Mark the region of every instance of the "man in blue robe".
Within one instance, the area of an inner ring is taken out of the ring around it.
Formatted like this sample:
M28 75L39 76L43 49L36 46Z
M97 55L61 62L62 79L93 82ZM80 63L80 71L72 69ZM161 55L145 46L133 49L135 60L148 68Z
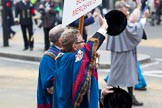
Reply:
M104 20L101 16L99 17L101 26L94 36L93 37L89 39L87 43L84 43L83 39L78 30L74 29L70 29L64 32L63 33L61 37L62 49L62 53L58 54L56 62L56 68L54 86L53 103L53 107L51 108L98 108L99 102L99 95L98 80L98 76L95 65L96 59L96 52L97 50L103 42L105 38L104 35L106 34L107 24L105 18Z
M52 99L53 85L55 69L55 58L60 51L61 44L59 40L59 39L61 35L61 33L65 30L60 26L62 25L57 25L59 26L56 26L50 30L49 35L50 40L52 43L52 44L48 50L48 51L45 52L40 62L39 71L38 81L37 92L37 108L52 108Z

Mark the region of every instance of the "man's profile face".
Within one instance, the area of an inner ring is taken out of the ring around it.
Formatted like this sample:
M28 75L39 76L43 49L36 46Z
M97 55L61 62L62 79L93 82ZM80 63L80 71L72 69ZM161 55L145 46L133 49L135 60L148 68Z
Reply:
M78 37L78 41L73 44L75 44L75 48L78 50L84 47L85 42L82 36L80 34Z

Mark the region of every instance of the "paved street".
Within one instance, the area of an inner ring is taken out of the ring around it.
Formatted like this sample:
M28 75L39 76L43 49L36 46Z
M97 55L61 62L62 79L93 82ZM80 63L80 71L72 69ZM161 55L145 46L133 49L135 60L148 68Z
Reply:
M37 84L38 72L38 68L39 62L33 62L20 60L14 59L4 58L0 57L0 62L1 60L0 67L0 108L36 108L36 94ZM145 75L145 79L146 79L148 85L147 87L147 91L135 91L135 93L134 93L139 100L144 102L144 106L142 107L137 107L138 108L161 108L162 104L162 95L161 90L162 92L162 85L161 87L162 82L161 77L154 77ZM99 69L99 82L100 88L102 88L106 86L106 84L103 80L105 76L109 70L107 69ZM142 67L145 67L145 65L142 65ZM137 108L135 107L133 107L133 108Z

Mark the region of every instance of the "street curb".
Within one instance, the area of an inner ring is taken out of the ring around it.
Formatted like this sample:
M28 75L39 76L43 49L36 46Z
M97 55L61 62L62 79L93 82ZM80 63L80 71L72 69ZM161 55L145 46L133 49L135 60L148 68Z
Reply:
M40 56L36 55L38 56L23 54L16 53L0 52L0 56L3 57L15 59L17 59L31 61L40 62L41 56L39 55ZM100 55L99 65L99 69L109 69L110 67L110 53L107 51L100 50L98 51ZM142 64L146 63L151 62L151 57L147 55L143 54L137 54L138 56L138 60L140 64Z
M39 57L30 56L26 55L13 54L9 54L8 52L8 54L0 52L0 57L4 57L8 58L17 59L30 61L34 61L39 62L41 58Z

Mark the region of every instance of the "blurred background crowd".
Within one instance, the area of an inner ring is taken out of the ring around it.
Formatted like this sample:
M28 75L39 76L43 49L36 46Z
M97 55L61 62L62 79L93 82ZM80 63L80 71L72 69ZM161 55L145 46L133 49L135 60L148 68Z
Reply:
M148 1L148 4L147 4L151 14L150 13L151 23L149 24L153 25L157 24L158 26L160 23L160 18L162 17L160 17L162 13L161 11L162 5L162 0L142 0L144 1ZM115 8L114 7L114 3L118 0L102 0L102 4L98 7L101 11L102 14L104 14L108 11L107 10ZM62 16L62 12L64 0L49 0L52 1L55 3L55 8L58 9L59 13L58 15L57 13L57 17L61 17ZM39 6L41 3L42 2L47 0L30 0L30 1L34 6L34 7L37 11L39 10ZM136 6L136 0L123 0L126 1L130 6L130 10L128 11L132 12L132 11ZM12 3L12 8L14 9L15 6L17 2L22 1L20 0L10 0ZM0 4L1 6L1 1L3 0L0 0ZM153 22L156 20L158 22ZM59 18L58 20L60 20Z
M38 28L43 28L44 36L44 50L46 51L49 47L50 45L48 33L50 29L56 25L60 24L62 21L62 15L64 0L5 0L5 4L7 17L5 19L6 19L5 21L2 17L2 23L7 22L7 24L5 23L3 27L7 25L7 34L9 39L12 39L15 35L16 33L12 28L13 25L20 25L20 26L22 33L24 45L24 51L28 49L33 50L34 46L34 39L33 35L36 29L33 28L33 24L36 24ZM161 13L162 4L162 0L142 0L147 6L150 12L150 14L148 20L151 26L160 25L162 16L161 18L162 11ZM97 8L103 16L109 11L109 10L114 9L114 5L117 0L102 0L102 4L97 7ZM130 5L129 12L131 13L136 7L136 0L123 0L125 1ZM3 0L0 0L1 5L0 7L1 13L2 15ZM77 27L76 23L72 23L73 26ZM29 36L27 36L27 31L28 33ZM26 4L26 2L30 2ZM93 13L93 9L92 12L90 13ZM27 12L31 11L30 12L30 13ZM85 39L86 41L86 36Z

